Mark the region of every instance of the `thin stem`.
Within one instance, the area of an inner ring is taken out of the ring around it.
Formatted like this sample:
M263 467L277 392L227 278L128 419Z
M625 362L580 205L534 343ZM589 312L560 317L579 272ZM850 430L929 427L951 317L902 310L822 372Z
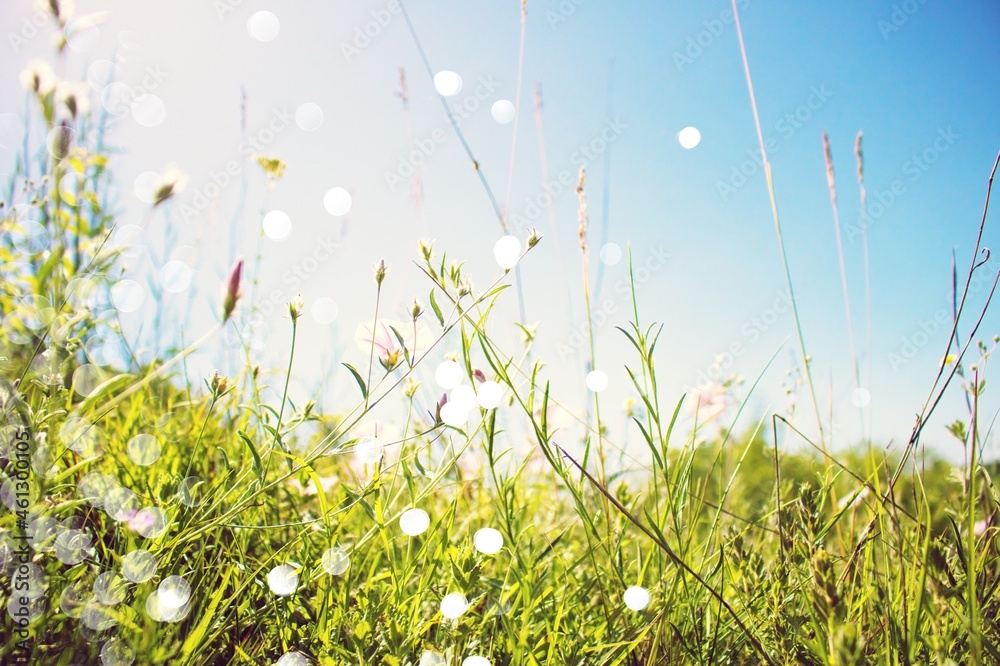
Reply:
M870 442L873 435L872 430L873 411L871 402L873 389L873 355L871 293L870 264L869 243L867 230L868 226L866 203L866 190L864 182L862 142L863 133L859 132L856 139L855 150L857 162L857 173L860 196L861 211L860 216L862 236L864 268L866 329L866 366L867 372L866 385L869 402L867 406L868 411L867 438Z
M506 222L509 211L516 159L516 152L520 114L523 76L526 24L526 8L527 0L522 0L520 16L520 31L519 50L515 94L514 113L507 185L504 201L503 227L506 231L507 226Z
M579 242L581 253L583 286L590 358L590 371L596 370L596 351L591 304L588 268L588 251L587 236L589 228L589 223L585 193L585 168L581 166L578 184L576 190L579 201L578 217L579 221ZM603 436L600 412L598 392L594 391L594 410L597 429L597 449L600 466L599 466L602 482L606 477L605 463L603 447ZM586 464L586 453L584 460Z
M376 331L378 324L378 316L380 304L381 290L381 282L379 282L377 288L377 293L374 320L372 326L372 337L369 358L366 386L365 407L367 408L370 394L371 396L371 380L373 365Z
M978 419L978 410L980 386L979 369L973 373L973 383L972 398L973 402L969 470L969 479L967 497L968 533L966 578L970 636L972 644L973 663L979 663L982 655L982 639L979 620L978 585L976 566L976 540L975 527L978 498L976 486L977 469Z
M189 457L185 470L184 477L188 477L193 462L200 450L204 435L212 412L217 401L218 396L213 393L208 409L197 439Z
M789 292L799 345L802 357L804 370L812 401L821 445L825 449L825 439L820 410L810 367L811 359L807 352L792 281L788 259L784 244L777 207L770 164L768 159L762 132L742 30L736 0L731 0L737 34L759 145L769 196L776 235L783 264L787 288Z
M448 104L444 97L438 93L439 99L454 130L473 165L486 192L497 218L502 228L506 233L506 225L504 217L490 186L471 148L460 129ZM431 66L406 9L404 1L400 0L399 5L403 16L428 75L432 80L435 72Z
M281 439L281 428L284 410L287 401L287 397L295 352L297 333L297 316L292 315L292 336L288 363L282 396L281 400L271 448L273 450L275 444L280 444L283 451L288 452L287 447ZM267 465L265 468L264 476L266 476L270 466L271 457L269 452ZM289 458L289 465L291 469L292 462Z
M508 233L508 229L505 216L500 207L484 173L470 146L455 119L451 109L443 95L437 93L438 97L452 126L473 166L487 195L504 234ZM433 81L434 73L407 11L404 2L400 0L399 5L403 16L428 75ZM522 282L519 267L515 266L515 283L521 323L526 323L525 311Z

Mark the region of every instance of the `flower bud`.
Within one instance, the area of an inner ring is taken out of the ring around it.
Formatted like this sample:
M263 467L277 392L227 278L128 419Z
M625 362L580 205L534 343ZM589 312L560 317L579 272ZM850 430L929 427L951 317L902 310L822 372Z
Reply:
M229 378L226 376L221 376L217 369L213 374L209 382L209 388L214 399L217 399L226 393L229 387Z
M300 293L289 304L289 311L292 321L295 322L300 318L304 307L304 301Z
M410 312L412 319L415 322L423 314L424 310L422 305L419 300L415 299L414 300L411 306Z
M448 397L447 392L444 392L436 405L436 409L434 417L435 419L435 423L441 423L441 416L440 416L442 408L448 403Z
M433 253L433 241L426 239L419 239L419 248L420 254L424 261L428 262L432 259Z
M244 261L242 257L236 260L231 269L227 284L227 288L223 306L223 321L227 321L231 316L242 293L240 288Z
M539 243L542 237L535 228L529 228L529 234L527 240L527 246L529 250Z
M163 174L154 185L154 199L153 206L156 207L167 201L183 190L187 180L185 175L173 164L168 164Z
M380 286L384 280L388 270L384 258L379 260L375 265L374 270L375 280L378 286Z

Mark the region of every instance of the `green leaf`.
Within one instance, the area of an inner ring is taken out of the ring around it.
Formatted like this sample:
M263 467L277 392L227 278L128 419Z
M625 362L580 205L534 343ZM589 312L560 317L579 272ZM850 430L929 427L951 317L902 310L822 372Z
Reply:
M409 367L413 368L413 363L408 350L405 340L402 335L393 325L389 327L399 344L404 356L405 361Z
M429 298L430 304L441 326L444 326L444 318L440 308L437 303L434 295L435 291L433 288L430 292Z
M238 430L238 435L249 450L253 459L253 469L261 481L263 481L263 466L259 454L250 438L241 430Z
M211 598L208 606L198 624L185 640L182 647L183 661L187 660L199 646L205 635L215 619L215 613L223 597L227 592L227 583L234 569L228 567L224 572L221 582L217 583L217 587Z
M92 393L79 405L78 410L81 413L85 413L100 402L108 398L110 394L127 387L136 377L130 374L119 374L103 382L94 389Z
M353 366L348 363L342 363L351 373L359 386L362 394L362 398L368 398L368 393L367 388L365 382L357 370Z
M355 625L354 634L358 640L363 641L371 634L371 625L365 620L361 620Z

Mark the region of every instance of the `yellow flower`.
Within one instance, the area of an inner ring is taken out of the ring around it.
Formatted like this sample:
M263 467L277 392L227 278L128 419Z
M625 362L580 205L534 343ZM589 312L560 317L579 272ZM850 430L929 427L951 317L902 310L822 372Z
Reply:
M284 174L285 169L287 165L281 160L277 158L262 156L258 156L257 161L268 177L276 179L281 178Z

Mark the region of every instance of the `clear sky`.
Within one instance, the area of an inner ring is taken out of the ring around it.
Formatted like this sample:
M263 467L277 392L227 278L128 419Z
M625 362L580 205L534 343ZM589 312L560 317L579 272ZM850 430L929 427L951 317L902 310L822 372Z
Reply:
M158 328L152 295L138 312L121 315L126 334L154 345L181 329L187 340L213 324L224 273L237 252L254 264L261 211L282 210L292 222L285 240L264 239L259 294L279 296L257 355L265 367L283 365L290 338L284 303L300 291L308 305L327 297L338 305L333 324L305 318L293 392L299 401L315 393L329 410L342 406L355 387L337 363L363 358L353 341L356 324L373 318L372 264L383 256L390 267L383 310L398 319L414 295L425 301L429 287L412 264L421 236L468 263L475 285L484 286L498 276L491 249L502 233L488 198L448 121L395 1L177 0L171 3L77 0L77 15L107 9L106 22L81 34L56 71L83 82L94 60L117 60L116 78L147 99L109 124L108 145L122 147L113 162L121 224L139 225L146 250L129 259L126 271L145 284L172 257L195 270L191 288L167 296ZM543 92L544 145L550 182L587 166L592 282L606 323L597 327L597 363L612 380L605 403L623 442L621 401L628 395L628 342L614 329L631 314L620 286L627 275L626 261L600 268L599 251L606 241L631 250L643 281L638 291L643 322L664 322L658 357L664 402L672 404L725 350L738 349L724 375L744 375L743 395L777 352L750 404L753 414L788 408L781 386L799 354L792 319L782 300L785 284L729 2L529 1L522 92L512 180L508 178L514 123L500 124L490 114L495 101L516 99L520 1L413 0L406 4L433 69L458 72L465 84L449 99L496 197L546 236L521 265L527 321L539 324L539 356L547 359L555 393L578 410L584 405L587 351L571 335L584 324L575 196L571 186L555 196L548 216L533 103L536 82ZM991 168L1000 145L995 103L1000 99L1000 7L996 2L924 0L822 3L739 1L742 24L804 331L824 412L833 411L840 446L857 441L859 419L821 139L830 133L856 346L872 373L873 430L879 443L905 441L945 349L947 334L934 319L949 311L951 250L968 267ZM0 61L0 170L8 171L23 135L24 95L16 76L32 58L50 56L51 21L42 27L30 0L4 0L0 8L4 55ZM188 175L187 187L167 211L175 234L167 241L164 213L145 220L133 186L140 173L161 170L172 162ZM870 221L872 352L866 346L862 247L853 144L863 130ZM287 172L268 195L260 170L245 158L257 149L288 162ZM272 11L281 25L275 39L255 40L247 22L258 11ZM335 186L350 191L353 204L347 216L333 217L323 208L324 193ZM319 129L304 131L294 117L306 102L323 110ZM691 150L680 147L676 134L688 125L699 128L702 142ZM948 457L960 457L937 422L927 434ZM813 433L816 423L803 393L796 423ZM247 134L261 146L241 145L241 90L246 92ZM193 371L209 370L221 361L215 350L192 360ZM421 162L422 211L406 166ZM92 69L95 108L109 69ZM410 111L405 115L399 93L400 68L405 69ZM942 420L963 416L959 399L942 406ZM1000 332L1000 320L989 315L981 333L985 340ZM518 309L510 291L501 318L512 321ZM514 349L514 328L498 324L497 334ZM995 223L986 230L987 247L1000 237Z

